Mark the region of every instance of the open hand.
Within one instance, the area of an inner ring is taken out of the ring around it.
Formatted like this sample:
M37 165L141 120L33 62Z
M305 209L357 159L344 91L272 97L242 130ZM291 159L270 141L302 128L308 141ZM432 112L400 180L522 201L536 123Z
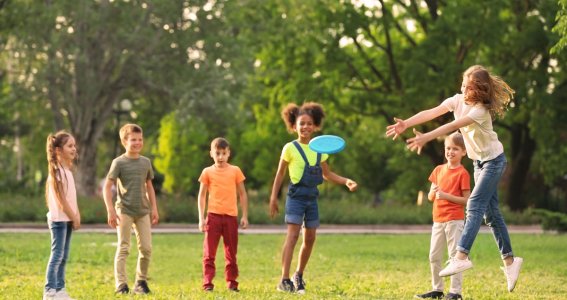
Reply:
M407 129L407 126L404 120L398 118L394 118L394 121L397 123L387 126L386 136L389 137L393 136L393 141Z
M424 145L428 142L425 137L424 134L418 131L417 131L414 127L413 132L416 136L407 140L407 145L406 147L411 151L417 150L417 153L419 156Z

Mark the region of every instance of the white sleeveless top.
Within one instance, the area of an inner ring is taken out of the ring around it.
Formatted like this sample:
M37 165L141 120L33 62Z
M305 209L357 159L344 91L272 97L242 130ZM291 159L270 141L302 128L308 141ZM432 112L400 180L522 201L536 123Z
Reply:
M71 171L65 168L59 169L64 171L61 174L61 178L57 178L58 181L62 182L62 193L74 214L78 213L78 206L77 201L75 184L73 174ZM71 221L71 218L68 217L63 210L58 204L53 186L53 180L51 176L48 176L47 195L47 202L49 210L47 214L47 220L54 222Z

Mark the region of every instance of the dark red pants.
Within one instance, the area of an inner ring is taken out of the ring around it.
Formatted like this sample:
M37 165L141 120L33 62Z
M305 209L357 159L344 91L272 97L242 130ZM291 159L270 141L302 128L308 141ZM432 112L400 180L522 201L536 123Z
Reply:
M239 283L235 280L238 276L237 256L238 234L238 221L236 216L221 215L212 213L208 213L206 218L205 235L203 246L204 253L203 260L203 288L210 288L214 287L212 282L215 275L215 259L218 246L221 236L223 238L225 258L225 278L229 288L237 288Z

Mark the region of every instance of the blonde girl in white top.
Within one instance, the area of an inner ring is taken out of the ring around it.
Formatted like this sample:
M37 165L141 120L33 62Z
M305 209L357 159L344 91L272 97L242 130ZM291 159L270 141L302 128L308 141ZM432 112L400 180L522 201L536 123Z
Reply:
M46 184L46 200L49 211L47 215L48 224L51 232L51 253L46 272L46 282L43 295L43 299L72 299L66 291L65 280L65 270L66 264L69 254L72 231L80 228L81 222L80 212L78 208L74 178L71 170L73 163L77 156L77 152L75 144L75 139L68 132L60 131L55 134L51 134L47 137L46 148L49 175Z
M407 148L419 154L426 143L440 136L445 135L458 129L463 135L468 156L473 160L475 185L468 200L466 221L461 238L457 247L457 254L450 260L450 264L438 274L442 276L450 276L472 268L472 263L468 257L482 222L483 217L491 228L499 249L504 265L503 269L507 280L508 291L512 292L515 287L523 260L519 257L514 257L507 227L499 209L497 189L501 176L505 169L507 163L502 144L493 128L492 122L494 117L503 117L506 108L513 96L514 92L502 79L489 73L487 69L480 65L476 65L469 68L464 72L461 88L461 93L447 99L438 106L418 113L406 120L395 118L396 123L387 127L386 135L395 139L407 129L428 121L451 111L456 119L432 131L422 134L414 129L415 137L407 139Z

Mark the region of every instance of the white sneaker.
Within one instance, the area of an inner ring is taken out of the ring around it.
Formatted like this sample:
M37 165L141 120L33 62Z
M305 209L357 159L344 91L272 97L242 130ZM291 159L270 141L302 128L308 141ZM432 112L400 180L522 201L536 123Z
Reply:
M68 293L67 293L65 288L64 288L55 293L55 299L60 300L75 300L73 297L72 299Z
M46 290L45 290L43 294L43 300L50 300L55 299L56 294L56 290L51 288Z
M521 267L523 263L523 258L519 257L514 257L513 263L512 264L508 266L502 267L501 268L504 272L506 276L507 282L508 291L511 292L513 291L516 285L516 283L518 279Z
M444 277L454 275L460 273L473 267L473 265L471 261L467 258L468 259L463 260L456 258L450 258L449 263L444 269L440 271L439 276Z

